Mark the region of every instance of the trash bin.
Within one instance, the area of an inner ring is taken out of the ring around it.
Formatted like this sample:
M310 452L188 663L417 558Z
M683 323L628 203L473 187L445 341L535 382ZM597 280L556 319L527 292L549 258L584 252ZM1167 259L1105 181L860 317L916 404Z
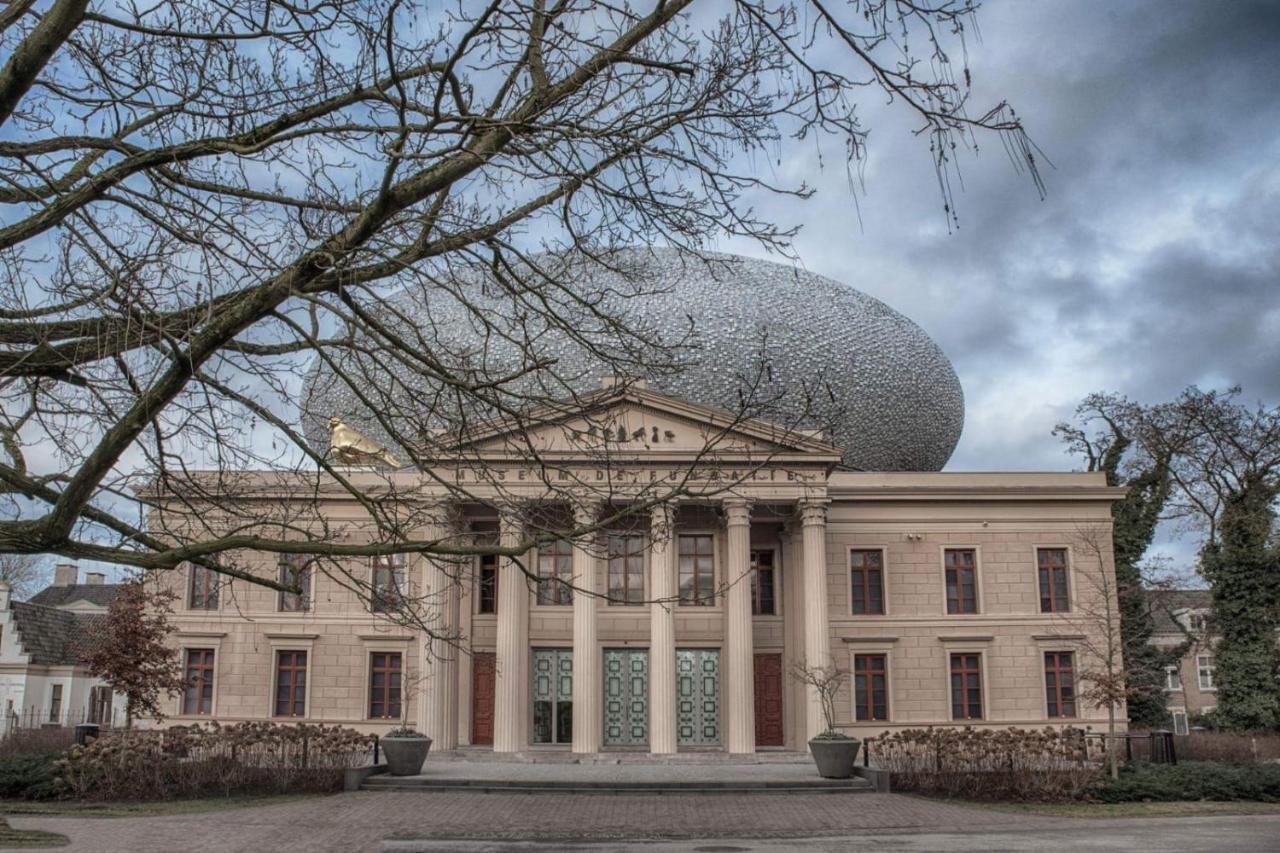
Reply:
M84 746L89 738L98 738L100 726L97 724L79 724L75 726L75 744Z

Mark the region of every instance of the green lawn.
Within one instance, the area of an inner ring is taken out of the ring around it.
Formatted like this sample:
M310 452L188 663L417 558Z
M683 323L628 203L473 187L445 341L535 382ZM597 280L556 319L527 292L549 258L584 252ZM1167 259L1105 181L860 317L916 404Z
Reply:
M1050 804L974 804L998 810L1048 816L1096 818L1170 817L1271 814L1280 814L1280 803L1248 802L1187 801L1183 802L1084 803Z
M17 815L44 815L98 817L133 817L199 813L240 808L282 804L320 796L332 796L323 794L286 794L249 797L214 797L184 800L141 802L32 801L0 798L0 814Z

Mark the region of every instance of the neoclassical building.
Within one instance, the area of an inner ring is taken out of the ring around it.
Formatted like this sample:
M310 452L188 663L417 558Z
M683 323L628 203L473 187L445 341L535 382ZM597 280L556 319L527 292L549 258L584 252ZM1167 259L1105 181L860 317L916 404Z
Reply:
M684 283L673 266L670 302L712 329L791 305L823 323L796 324L794 344L784 342L775 382L793 381L808 364L826 363L846 372L840 390L852 401L822 433L728 414L716 371L672 387L607 381L555 417L467 434L456 449L468 462L389 470L350 465L343 476L371 493L400 487L428 509L414 535L433 540L514 545L528 540L528 507L538 507L542 531L558 512L567 530L618 520L574 541L547 538L523 554L446 562L414 557L346 560L340 572L308 570L305 556L242 555L266 577L300 577L302 595L280 593L189 566L169 578L179 596L174 638L190 687L172 702L170 721L305 720L383 731L405 720L435 738L435 749L684 751L799 750L825 726L815 691L792 675L797 664L830 664L849 673L835 706L838 727L859 736L928 725L1024 726L1105 725L1106 712L1081 699L1082 677L1096 666L1113 569L1109 545L1111 503L1120 494L1095 473L941 473L963 423L963 401L951 366L918 327L880 303L834 282L756 262L738 261L730 284ZM364 509L347 490L323 482L309 496L328 528L359 529ZM242 504L268 512L290 493L279 475L245 472ZM429 602L437 640L393 611L406 594ZM680 479L697 484L682 500L647 503L660 485ZM360 424L360 413L338 394L325 392L329 416ZM547 489L547 464L572 483L607 483L607 489ZM732 355L733 339L711 336L717 360ZM605 466L598 447L615 442ZM537 447L536 466L518 450Z

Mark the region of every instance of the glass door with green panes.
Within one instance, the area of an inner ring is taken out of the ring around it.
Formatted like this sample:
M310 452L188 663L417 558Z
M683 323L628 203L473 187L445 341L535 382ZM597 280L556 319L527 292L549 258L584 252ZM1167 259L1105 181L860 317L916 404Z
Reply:
M608 746L642 746L648 743L647 721L648 703L648 658L646 650L626 649L609 649L604 651L604 744Z
M533 742L537 744L570 744L572 740L572 651L567 649L534 649L533 654L532 689L533 713Z

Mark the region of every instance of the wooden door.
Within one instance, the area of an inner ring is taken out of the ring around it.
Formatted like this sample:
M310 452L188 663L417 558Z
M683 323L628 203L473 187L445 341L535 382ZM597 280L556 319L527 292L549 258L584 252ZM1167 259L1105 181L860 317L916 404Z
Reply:
M782 655L775 653L763 653L754 655L754 678L755 736L757 746L784 746L782 675Z
M494 714L496 679L496 654L489 652L475 652L472 659L472 687L473 705L471 743L475 745L492 745L494 733Z

